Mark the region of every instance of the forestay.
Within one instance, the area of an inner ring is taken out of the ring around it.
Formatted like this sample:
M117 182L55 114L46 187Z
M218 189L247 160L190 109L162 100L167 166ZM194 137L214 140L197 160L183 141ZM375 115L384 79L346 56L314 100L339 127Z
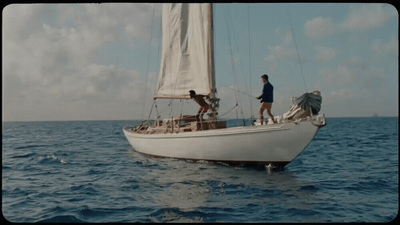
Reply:
M192 89L198 94L209 95L213 87L212 61L210 57L212 49L212 41L210 37L212 33L209 8L209 4L176 4L164 4L163 9L163 21L162 30L163 34L161 64L158 83L156 89L155 98L182 99L190 98L188 91Z

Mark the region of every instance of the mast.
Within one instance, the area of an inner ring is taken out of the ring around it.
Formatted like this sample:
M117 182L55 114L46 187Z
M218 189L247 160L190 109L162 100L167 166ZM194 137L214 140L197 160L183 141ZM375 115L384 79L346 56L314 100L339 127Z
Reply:
M209 80L210 84L209 85L210 89L211 109L212 111L210 116L211 120L216 120L217 111L219 103L219 99L216 98L215 76L214 55L213 33L213 7L212 3L209 3L208 11L208 17L209 38L208 36L209 42L209 47L208 45L209 51L209 62L210 70L209 68L210 73L209 76L210 76Z
M215 96L215 79L214 60L214 55L213 36L213 8L212 3L209 3L209 5L208 10L209 10L208 14L209 18L208 21L209 35L208 40L209 38L209 55L210 75L210 80L209 78L210 86L210 98L214 98Z

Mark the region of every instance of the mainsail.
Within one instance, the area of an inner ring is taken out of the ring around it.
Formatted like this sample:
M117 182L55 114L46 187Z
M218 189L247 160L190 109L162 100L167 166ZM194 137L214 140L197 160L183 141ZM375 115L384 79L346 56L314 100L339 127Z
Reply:
M187 4L178 3L174 4L164 4L163 8L162 29L163 34L161 64L159 78L154 98L183 99L190 98L188 90L195 90L197 94L207 95L210 94L212 98L214 88L213 67L213 59L210 60L212 53L212 14L210 4Z

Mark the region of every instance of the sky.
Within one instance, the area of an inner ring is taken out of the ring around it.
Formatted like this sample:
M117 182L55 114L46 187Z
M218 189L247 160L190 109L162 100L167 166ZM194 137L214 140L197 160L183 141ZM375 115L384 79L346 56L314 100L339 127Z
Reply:
M229 118L258 116L259 101L253 96L260 96L262 89L261 75L267 73L274 88L273 115L281 115L291 107L291 98L319 89L322 96L321 112L330 117L398 116L398 75L398 27L399 17L396 8L390 4L334 3L233 3L227 4L215 3L214 8L214 39L216 83L220 102L220 115ZM2 9L2 121L108 120L131 120L148 118L153 102L153 96L158 78L160 60L161 26L161 4L139 3L105 3L101 4L11 4ZM196 114L197 105L191 100L176 101L157 100L158 112L163 117L169 117L170 113Z

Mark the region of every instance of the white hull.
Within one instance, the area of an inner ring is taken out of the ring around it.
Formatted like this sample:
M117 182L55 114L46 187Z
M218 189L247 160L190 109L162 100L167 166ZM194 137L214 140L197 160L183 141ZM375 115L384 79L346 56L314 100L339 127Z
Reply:
M226 162L231 164L246 165L266 165L271 164L277 166L284 166L296 158L308 145L312 140L320 127L325 125L325 119L324 115L320 115L311 120L293 122L293 121L283 123L254 126L247 126L209 130L192 132L148 134L138 133L131 128L124 128L123 131L129 142L136 151L149 155L161 157L168 157L181 159L200 160Z

